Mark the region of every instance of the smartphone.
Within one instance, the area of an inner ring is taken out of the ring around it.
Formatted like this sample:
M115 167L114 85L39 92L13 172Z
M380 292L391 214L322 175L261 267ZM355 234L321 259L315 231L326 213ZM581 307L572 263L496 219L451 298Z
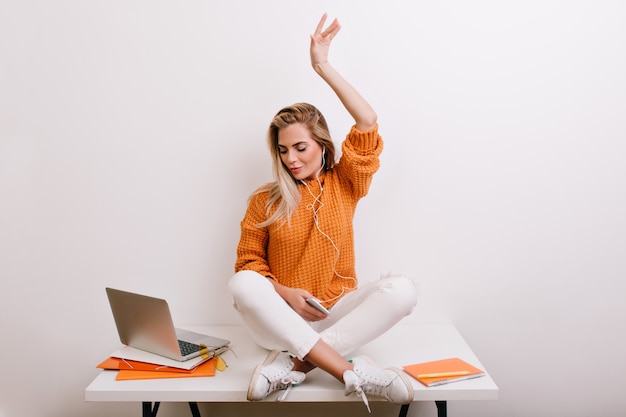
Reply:
M306 301L307 303L326 315L330 315L330 313L316 298L312 297L311 298L307 298Z

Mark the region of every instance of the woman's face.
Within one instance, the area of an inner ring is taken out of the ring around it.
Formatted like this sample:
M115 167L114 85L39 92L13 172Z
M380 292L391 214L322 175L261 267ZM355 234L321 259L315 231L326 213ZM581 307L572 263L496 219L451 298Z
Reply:
M316 178L322 167L322 147L312 138L308 129L302 123L294 123L278 131L278 148L282 162L291 173L296 180L308 180Z

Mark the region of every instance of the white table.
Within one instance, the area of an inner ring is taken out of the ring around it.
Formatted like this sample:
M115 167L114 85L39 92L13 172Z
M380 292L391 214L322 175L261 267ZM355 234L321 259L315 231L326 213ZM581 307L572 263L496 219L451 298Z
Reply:
M115 381L116 371L102 371L85 390L85 400L101 402L143 402L143 417L155 417L160 402L189 402L193 416L200 416L197 406L197 402L247 402L246 398L249 380L255 366L265 358L268 352L254 343L243 326L183 326L187 329L213 335L231 340L232 352L226 352L223 356L229 367L223 372L217 372L215 377L202 377L152 380ZM439 417L447 416L447 401L464 400L494 400L498 398L498 388L483 366L454 326L447 324L408 325L400 324L378 339L361 348L356 354L365 354L373 358L383 367L406 365L451 357L458 357L486 371L485 377L428 388L413 379L414 401L436 401ZM318 369L308 373L305 383L292 388L285 402L332 402L363 401L354 395L345 397L343 385L328 374ZM410 405L405 405L400 408L400 417L406 416ZM274 401L277 394L272 394L265 401Z

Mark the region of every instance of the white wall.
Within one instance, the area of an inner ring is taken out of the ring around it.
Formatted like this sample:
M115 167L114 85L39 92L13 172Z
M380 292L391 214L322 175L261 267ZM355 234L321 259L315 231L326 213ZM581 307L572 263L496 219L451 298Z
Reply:
M323 110L339 143L351 122L330 91L308 66L308 37L324 10L344 24L331 53L334 64L375 106L386 145L381 169L356 218L358 269L364 281L386 271L403 272L421 279L421 305L408 321L455 323L501 388L501 399L493 402L450 403L450 416L624 416L626 294L626 78L626 5L618 1L572 0L407 2L398 0L317 2L267 1L86 1L0 0L0 322L2 331L0 417L139 415L140 405L84 403L83 390L98 371L93 367L119 345L103 287L113 286L169 298L177 323L239 323L225 294L247 195L271 176L264 136L268 121L279 108L296 101L311 101ZM212 407L213 415L283 415L313 413L327 408L255 407ZM434 415L434 405L415 406L410 415ZM160 414L187 413L182 405L165 404ZM347 411L354 416L365 409L355 404Z

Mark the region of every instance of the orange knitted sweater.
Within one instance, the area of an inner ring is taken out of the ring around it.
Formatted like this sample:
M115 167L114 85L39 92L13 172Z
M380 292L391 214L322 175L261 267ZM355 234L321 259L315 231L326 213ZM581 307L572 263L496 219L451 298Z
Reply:
M357 285L354 250L353 219L358 201L367 194L373 175L379 167L379 156L382 151L383 143L376 127L366 132L361 132L353 126L342 145L342 156L334 168L320 175L319 180L311 180L306 184L298 183L301 195L301 200L289 223L278 221L266 227L256 226L267 219L265 204L268 197L267 191L251 196L246 213L241 223L241 234L234 271L253 270L286 286L305 289L329 307ZM317 214L319 230L315 225L313 209L318 209Z

